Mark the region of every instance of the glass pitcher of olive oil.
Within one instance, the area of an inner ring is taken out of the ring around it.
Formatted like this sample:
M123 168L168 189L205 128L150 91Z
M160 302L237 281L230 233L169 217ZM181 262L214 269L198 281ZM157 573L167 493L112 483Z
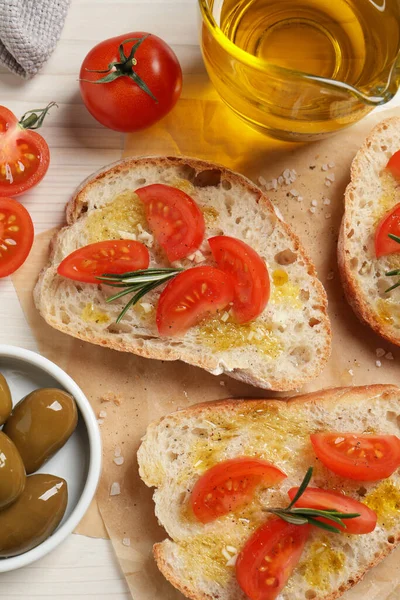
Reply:
M398 90L400 78L400 0L199 0L202 17L202 48L204 60L210 77L221 97L230 108L249 124L274 137L294 141L306 141L320 138L358 121L375 107L389 101Z

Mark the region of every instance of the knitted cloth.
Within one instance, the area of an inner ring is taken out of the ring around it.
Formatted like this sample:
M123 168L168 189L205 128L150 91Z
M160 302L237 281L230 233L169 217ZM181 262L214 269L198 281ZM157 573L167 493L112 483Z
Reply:
M51 55L61 34L68 9L70 0L0 0L0 63L24 78L30 78L38 72Z

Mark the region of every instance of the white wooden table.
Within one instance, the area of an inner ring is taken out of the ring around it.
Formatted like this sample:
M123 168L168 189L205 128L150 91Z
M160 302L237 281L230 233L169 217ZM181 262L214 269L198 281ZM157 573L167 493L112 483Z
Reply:
M95 44L104 39L137 30L146 31L159 35L173 47L185 73L204 71L198 44L196 0L72 0L70 9L61 39L53 56L39 75L27 83L0 67L0 102L20 116L28 109L44 107L51 100L57 101L59 108L49 115L43 133L51 149L51 166L45 179L37 189L24 196L23 202L33 217L36 234L63 222L64 208L70 194L80 181L97 169L121 157L124 141L123 136L103 128L89 115L81 101L78 84L79 69L84 56ZM125 600L131 597L109 541L92 539L73 535L53 553L30 567L0 576L0 599L5 600L24 600L54 598L62 600L83 600L90 599ZM0 280L0 343L7 343L35 350L35 343L17 300L12 283L8 280Z
M50 146L52 162L47 176L38 188L25 196L23 201L33 217L36 234L62 223L65 203L78 183L98 168L121 157L124 142L123 135L103 129L89 114L81 102L77 80L80 65L86 53L100 40L134 30L148 31L158 35L170 43L176 52L185 73L198 73L204 70L198 44L197 19L197 0L72 0L62 37L55 52L43 71L31 81L24 81L0 68L0 102L20 116L28 109L44 107L51 100L56 100L60 108L51 112L43 132ZM53 553L29 567L0 576L0 596L1 600L58 598L62 600L94 599L120 600L131 598L109 542L73 535ZM35 350L35 343L27 325L10 280L0 280L0 342L16 345ZM400 104L400 97L391 103Z

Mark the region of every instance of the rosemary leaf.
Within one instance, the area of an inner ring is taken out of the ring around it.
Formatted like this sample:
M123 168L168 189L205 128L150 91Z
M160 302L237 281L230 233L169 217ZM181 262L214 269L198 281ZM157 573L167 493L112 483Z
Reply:
M288 507L289 511L304 493L310 482L312 477L313 472L313 468L311 466L307 471L307 472L301 484L297 493L289 505Z
M125 315L128 310L134 305L145 295L153 289L154 289L160 285L160 281L158 279L156 282L150 283L135 294L125 307L118 317L116 323L118 324L122 319ZM168 278L170 279L175 276L172 275Z
M338 517L327 511L314 509L300 508L291 509L292 514L298 515L306 517L320 517L334 522L344 527L343 521Z
M297 516L295 516L289 512L286 512L285 510L273 509L275 510L268 511L278 516L283 520L291 524L298 525L304 525L308 523L308 518Z
M391 271L385 272L385 276L399 276L400 274L400 270L398 269L396 269Z
M385 293L387 293L391 291L392 291L400 286L400 281L398 281L398 282L387 289L386 288Z
M318 521L319 520L312 518L314 517L308 517L308 523L330 532L336 533L340 533L342 531L341 530L324 522Z
M400 237L390 233L388 235L389 239L390 238L398 243L400 243Z

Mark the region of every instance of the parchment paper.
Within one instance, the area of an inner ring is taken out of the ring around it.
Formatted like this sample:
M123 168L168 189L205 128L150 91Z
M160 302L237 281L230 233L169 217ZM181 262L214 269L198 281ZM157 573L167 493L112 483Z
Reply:
M261 175L267 181L280 175L285 168L296 169L298 176L297 182L269 194L287 221L292 225L315 262L319 275L327 290L333 331L333 353L328 365L320 377L300 391L315 390L331 386L376 383L398 383L400 373L400 352L359 323L344 299L336 267L336 244L342 211L343 193L349 179L350 163L362 141L374 124L389 114L381 113L332 138L308 146L292 145L271 140L243 125L217 98L205 83L189 77L183 98L171 115L150 130L128 137L124 155L182 154L219 162L248 176L256 182ZM38 236L33 254L14 278L16 288L41 351L63 366L84 390L100 418L104 447L103 475L97 497L103 519L134 600L177 600L183 598L163 578L155 566L151 553L153 543L165 538L165 533L156 523L151 495L137 475L136 451L148 422L176 409L201 401L232 397L263 397L269 394L225 377L216 377L182 363L157 362L115 352L74 340L52 330L38 317L31 300L32 287L49 238ZM397 600L400 596L400 549L366 576L365 580L343 596L344 600ZM393 360L381 356L381 368L376 365L378 347L393 355ZM335 180L328 188L324 182L328 173L334 173ZM288 193L295 188L304 199L300 202ZM310 211L312 199L318 201L314 215ZM322 166L330 163L336 166L323 171ZM111 496L110 491L118 488L121 493ZM322 198L329 198L330 204L324 204Z

